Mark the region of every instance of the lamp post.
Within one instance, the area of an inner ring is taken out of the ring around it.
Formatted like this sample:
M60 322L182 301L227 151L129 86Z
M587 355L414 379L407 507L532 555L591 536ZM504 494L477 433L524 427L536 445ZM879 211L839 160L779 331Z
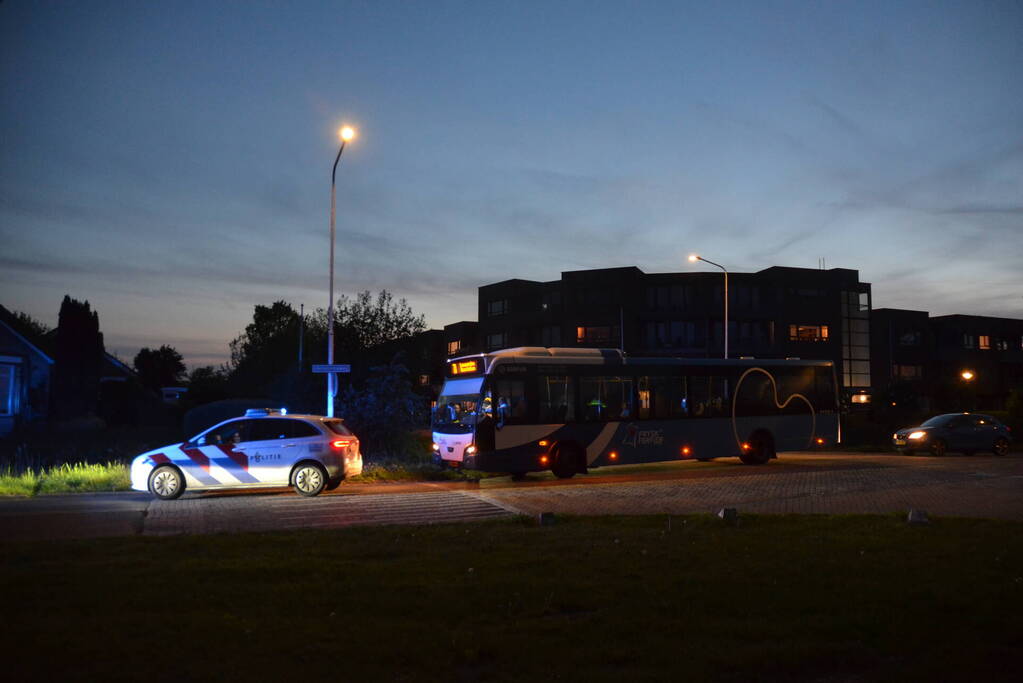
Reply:
M696 254L691 254L688 258L689 262L694 263L697 261L702 261L719 268L724 272L724 320L723 324L724 334L724 358L728 359L728 276L728 272L724 267L717 263L708 260Z
M336 170L346 143L355 137L355 130L349 126L343 126L339 132L341 143L332 169L331 188L330 223L329 278L328 331L327 363L331 366L334 362L334 280L336 196ZM327 407L326 414L329 418L334 416L334 401L337 391L337 378L336 373L330 371L327 375Z

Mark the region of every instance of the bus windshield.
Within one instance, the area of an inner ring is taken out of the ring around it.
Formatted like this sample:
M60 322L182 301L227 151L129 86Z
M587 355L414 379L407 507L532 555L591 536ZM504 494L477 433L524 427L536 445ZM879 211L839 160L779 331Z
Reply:
M438 399L433 418L433 429L438 432L451 434L470 433L477 422L485 416L485 410L480 394L483 378L477 378L448 380Z

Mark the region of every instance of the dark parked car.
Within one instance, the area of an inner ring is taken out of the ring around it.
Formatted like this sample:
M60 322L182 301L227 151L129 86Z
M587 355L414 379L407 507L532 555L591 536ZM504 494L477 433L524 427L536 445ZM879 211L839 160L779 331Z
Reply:
M1011 436L1010 429L991 416L975 413L954 413L934 416L919 426L899 430L893 436L893 443L896 449L902 452L927 451L934 455L943 455L948 451L955 451L970 455L977 451L988 451L1004 457L1009 451L1009 445Z

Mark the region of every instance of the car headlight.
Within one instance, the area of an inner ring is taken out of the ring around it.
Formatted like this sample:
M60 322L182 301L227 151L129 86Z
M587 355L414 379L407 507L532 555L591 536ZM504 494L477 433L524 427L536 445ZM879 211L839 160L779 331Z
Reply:
M927 432L923 431L914 431L908 435L908 439L915 440L919 440L923 439L927 436Z
M471 455L475 454L477 449L474 445L469 445L471 446L466 447L465 451L464 451L466 455Z
M432 450L438 452L440 451L440 447L438 443L434 442L433 444L432 442Z

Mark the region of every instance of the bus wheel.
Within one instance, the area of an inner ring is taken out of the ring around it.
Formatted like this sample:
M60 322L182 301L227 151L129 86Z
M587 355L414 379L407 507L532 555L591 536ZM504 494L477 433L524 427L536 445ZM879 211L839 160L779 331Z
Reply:
M775 449L773 437L767 430L757 430L750 438L750 448L741 454L740 458L743 463L749 465L759 465L766 464L771 458L775 457Z
M558 449L555 455L551 470L556 477L560 479L569 479L583 469L580 465L582 457L577 448L566 446Z

